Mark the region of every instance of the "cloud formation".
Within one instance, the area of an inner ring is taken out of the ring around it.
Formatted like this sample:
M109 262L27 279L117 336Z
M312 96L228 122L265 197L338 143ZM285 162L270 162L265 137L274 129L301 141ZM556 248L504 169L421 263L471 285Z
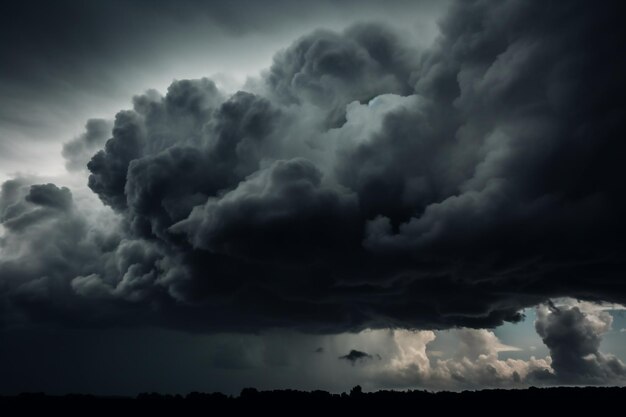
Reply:
M428 346L438 338L434 331L418 331L396 330L390 332L388 342L381 345L386 347L389 359L379 364L371 364L368 370L368 382L377 387L405 388L424 387L436 389L458 390L491 387L523 387L545 383L535 378L536 374L553 375L550 357L538 359L532 356L528 359L499 358L499 352L518 350L513 347L503 345L492 331L481 329L463 329L450 331L458 346L449 356L437 355Z
M364 361L373 359L373 356L365 352L364 352L357 350L353 349L347 354L339 357L339 359L345 360L351 362L353 366L355 363L362 362Z
M92 157L98 150L102 148L106 141L110 138L112 127L109 121L102 119L89 119L85 127L85 132L71 141L64 144L62 154L66 161L66 167L68 171L78 171L87 169L87 164Z
M69 189L14 180L4 183L0 200L2 215L0 307L4 322L28 319L61 322L148 324L208 332L287 328L317 332L338 332L384 327L409 328L489 327L521 319L521 309L560 295L625 303L623 249L624 205L619 172L625 110L622 104L624 61L615 51L620 25L609 2L600 6L579 0L551 8L536 2L506 1L455 2L441 24L441 37L427 50L416 50L390 28L376 24L361 24L339 32L316 30L277 54L269 71L242 91L227 97L208 79L174 81L164 96L153 90L133 98L133 108L116 114L110 137L88 162L89 187L108 208L106 224L89 216L89 208L77 206ZM497 345L483 333L480 354L471 353L478 341L467 339L468 353L485 369L508 378L521 378L546 364L522 364L497 360ZM90 121L84 134L66 145L64 152L71 169L102 143L107 122ZM561 322L559 314L540 327L553 354L556 374L580 363L559 354L560 339L553 335ZM598 353L593 337L581 351L614 368L616 362ZM439 364L439 372L455 375L470 366L461 361ZM581 330L592 328L580 317Z
M598 309L593 305L583 303L578 305L557 307L553 304L543 305L537 309L537 318L535 325L537 331L544 343L549 349L556 378L561 382L572 383L618 383L623 384L626 380L626 365L619 359L613 355L604 353L599 350L602 337L611 327L613 319L609 313Z

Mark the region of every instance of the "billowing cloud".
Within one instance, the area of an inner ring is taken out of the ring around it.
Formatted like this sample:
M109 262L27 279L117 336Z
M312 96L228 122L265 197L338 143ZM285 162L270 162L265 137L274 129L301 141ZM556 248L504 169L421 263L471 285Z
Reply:
M268 92L282 102L291 103L308 102L321 109L326 114L331 125L341 126L345 120L345 107L352 101L367 101L381 94L390 93L409 96L413 91L411 74L418 65L416 52L412 50L391 30L379 25L361 25L352 26L342 34L329 31L320 30L301 38L286 50L277 54L267 76Z
M558 380L567 383L597 383L602 384L626 382L626 365L618 358L611 354L604 353L599 350L602 337L611 327L613 318L608 312L597 309L593 304L582 304L558 307L553 304L543 305L537 309L537 319L535 325L537 331L550 351L552 359L552 367Z
M208 332L285 328L325 333L386 327L411 328L489 327L522 319L521 309L561 296L626 303L623 285L624 209L619 156L624 152L622 92L624 61L617 52L620 23L611 5L574 1L555 7L515 0L456 2L440 25L441 35L430 48L417 50L390 27L364 23L339 32L321 30L305 35L277 54L269 70L238 93L228 97L208 78L174 81L164 96L153 90L134 98L132 108L117 113L109 138L102 145L107 126L103 121L89 121L85 133L64 147L70 169L98 146L88 163L90 189L106 207L93 217L93 206L75 202L69 189L50 184L38 185L18 179L4 183L0 204L2 214L0 306L4 323L27 319L57 322L148 324ZM437 372L451 376L487 372L509 380L522 379L548 364L498 360L499 345L486 333L469 333L463 341L470 365L461 360L438 364ZM580 363L558 354L558 314L541 326L555 362L555 376ZM584 356L594 354L601 369L618 366L594 348L581 348ZM575 321L591 332L585 318ZM421 349L406 350L419 357Z
M310 162L302 158L274 162L268 169L262 170L242 182L233 190L216 199L210 198L204 206L197 206L186 219L169 228L174 232L185 232L194 246L215 253L221 253L236 257L250 258L268 262L274 259L278 262L296 262L300 265L312 262L324 261L334 254L340 254L346 242L358 227L353 216L356 211L356 197L351 193L343 193L322 185L322 173Z
M542 383L535 378L535 374L552 374L549 357L539 359L532 356L528 359L500 359L499 352L519 350L510 346L503 345L492 331L481 329L460 329L452 331L457 347L451 356L434 355L428 346L438 337L434 331L418 331L396 330L391 333L391 358L371 373L371 379L380 386L389 386L397 388L424 387L439 389L472 389L478 387L521 387Z

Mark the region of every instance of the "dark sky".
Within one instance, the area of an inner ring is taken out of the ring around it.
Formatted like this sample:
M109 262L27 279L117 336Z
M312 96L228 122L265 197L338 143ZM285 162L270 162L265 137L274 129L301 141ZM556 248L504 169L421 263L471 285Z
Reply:
M486 0L478 1L199 2L194 1L26 2L1 7L0 117L0 364L7 370L0 391L44 390L57 392L132 393L154 390L180 392L196 389L235 392L245 386L341 390L358 383L367 389L416 387L450 389L567 384L624 384L626 373L623 352L604 352L622 338L620 313L626 301L621 155L624 151L624 33L615 2Z
M0 179L6 179L9 173L28 171L57 175L63 172L63 163L58 150L60 143L77 134L89 117L110 118L121 108L128 107L132 96L150 88L164 91L173 79L210 77L229 90L237 88L247 76L252 76L269 66L276 51L289 45L295 38L319 27L341 29L353 22L371 20L391 22L405 29L421 44L428 45L437 32L436 19L444 12L446 1L394 1L383 4L379 1L326 1L306 2L276 0L262 1L201 1L185 0L173 2L156 0L94 1L61 0L53 2L43 1L3 2L0 17L3 40L0 45L3 64L0 68Z

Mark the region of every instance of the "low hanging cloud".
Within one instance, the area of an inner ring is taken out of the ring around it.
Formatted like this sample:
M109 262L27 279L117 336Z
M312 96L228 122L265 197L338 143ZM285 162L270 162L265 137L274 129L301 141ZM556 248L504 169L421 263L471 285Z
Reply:
M155 325L195 331L253 331L282 328L329 333L384 327L409 328L490 327L522 319L521 309L561 296L626 303L623 281L624 207L620 170L626 109L622 106L624 61L617 52L621 23L610 3L599 5L577 0L551 8L536 2L506 1L454 2L440 25L440 36L430 48L417 50L391 28L365 23L340 32L316 31L300 38L276 56L271 67L243 91L227 97L208 79L174 81L164 96L153 90L134 98L132 108L116 114L110 137L103 143L107 122L89 121L85 133L67 144L63 152L72 170L91 152L88 186L104 205L96 216L67 189L19 177L3 184L1 197L0 310L3 324L28 320L87 325ZM494 344L483 334L482 369L516 379L545 367L543 362L523 365L494 358ZM553 354L555 376L583 363L560 355L554 332L562 321L557 314L540 327ZM583 356L595 354L596 368L619 368L611 358L585 347ZM438 372L457 375L463 361L439 364Z
M373 359L373 356L365 352L353 349L347 354L339 357L339 359L345 360L350 362L354 365L355 363L362 362Z

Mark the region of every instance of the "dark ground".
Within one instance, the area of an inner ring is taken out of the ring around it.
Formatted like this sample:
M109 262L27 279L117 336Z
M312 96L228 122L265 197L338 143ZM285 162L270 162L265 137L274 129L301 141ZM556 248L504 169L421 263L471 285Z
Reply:
M417 415L442 411L462 411L466 413L502 414L559 412L581 412L590 408L602 412L614 412L620 409L626 399L626 388L610 387L582 387L532 388L521 390L488 390L459 392L393 391L381 391L363 394L358 386L349 393L333 394L323 391L306 392L290 390L258 391L253 388L245 388L238 397L217 393L191 393L185 396L150 393L140 394L136 397L102 397L83 395L48 396L42 393L26 393L15 396L0 396L0 415L36 415L61 413L65 416L70 413L78 415L141 413L179 415L277 414L296 415L326 412L338 412L366 414L380 414L405 410Z

